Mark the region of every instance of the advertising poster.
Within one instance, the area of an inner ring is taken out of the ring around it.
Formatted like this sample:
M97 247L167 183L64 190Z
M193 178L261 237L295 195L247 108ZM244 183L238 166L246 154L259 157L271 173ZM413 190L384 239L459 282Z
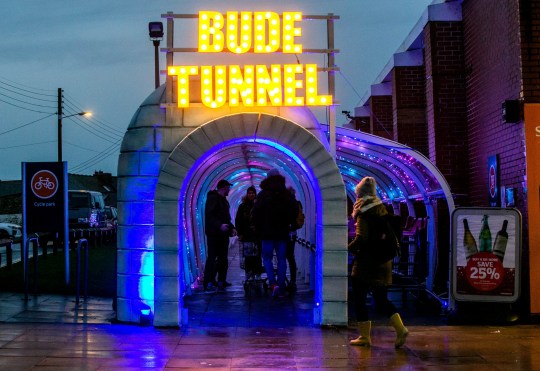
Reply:
M457 208L452 215L452 290L455 300L506 302L515 302L519 296L521 248L521 214L515 209L487 208Z

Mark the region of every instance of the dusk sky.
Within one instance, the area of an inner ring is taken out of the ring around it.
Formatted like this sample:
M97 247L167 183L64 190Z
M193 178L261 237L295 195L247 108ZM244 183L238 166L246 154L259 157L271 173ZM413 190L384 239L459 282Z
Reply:
M337 125L343 125L348 121L340 111L352 111L371 84L404 40L432 0L174 0L91 0L23 0L1 2L0 47L0 180L21 179L21 162L57 161L57 88L64 89L64 116L86 110L94 112L91 118L72 117L63 120L63 159L68 162L68 172L89 175L99 170L116 174L120 144L131 119L138 107L154 89L154 48L148 37L148 21L164 21L160 16L168 11L176 13L196 13L200 10L235 11L247 10L296 11L321 15L332 13L341 16L335 27L335 43L340 52L335 58L340 71L336 76ZM317 29L306 28L300 41L311 47L325 48L326 34ZM176 34L175 46L196 47L196 39L186 31L185 40ZM182 55L181 59L197 61L198 55ZM324 56L315 56L315 62L320 66L325 64ZM192 21L186 26L195 32L196 22ZM159 66L164 70L164 53ZM180 57L175 56L175 63L180 64Z

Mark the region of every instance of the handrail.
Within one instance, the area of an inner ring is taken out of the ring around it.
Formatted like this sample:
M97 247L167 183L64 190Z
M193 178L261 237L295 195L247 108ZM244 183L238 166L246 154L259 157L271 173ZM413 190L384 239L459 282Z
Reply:
M78 305L80 300L80 271L81 248L85 248L84 265L84 300L87 301L88 283L88 252L89 250L88 245L88 241L83 238L79 238L77 246L77 254L76 277L76 305Z
M314 252L316 251L316 244L314 243L312 243L302 238L298 238L297 236L294 236L294 240L299 244Z

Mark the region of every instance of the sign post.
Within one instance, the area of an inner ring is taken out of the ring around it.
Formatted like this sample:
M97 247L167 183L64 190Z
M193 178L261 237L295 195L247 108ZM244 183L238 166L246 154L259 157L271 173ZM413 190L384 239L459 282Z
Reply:
M66 284L69 284L69 247L68 230L67 207L67 162L31 162L33 163L22 162L23 221L23 246L26 246L26 242L28 234L39 233L58 233L59 241L63 240L65 256L65 278ZM23 254L28 254L27 250ZM33 259L37 259L36 255Z

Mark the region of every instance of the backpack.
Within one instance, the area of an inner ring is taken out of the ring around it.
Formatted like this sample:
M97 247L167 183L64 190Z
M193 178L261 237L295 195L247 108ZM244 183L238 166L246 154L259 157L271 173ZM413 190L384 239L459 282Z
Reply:
M298 211L296 218L296 229L299 229L303 227L305 220L305 216L303 212L302 202L297 201Z
M400 254L400 243L402 235L401 218L399 215L387 214L383 216L370 216L368 220L369 234L369 241L371 254L375 262L382 264L392 259Z

